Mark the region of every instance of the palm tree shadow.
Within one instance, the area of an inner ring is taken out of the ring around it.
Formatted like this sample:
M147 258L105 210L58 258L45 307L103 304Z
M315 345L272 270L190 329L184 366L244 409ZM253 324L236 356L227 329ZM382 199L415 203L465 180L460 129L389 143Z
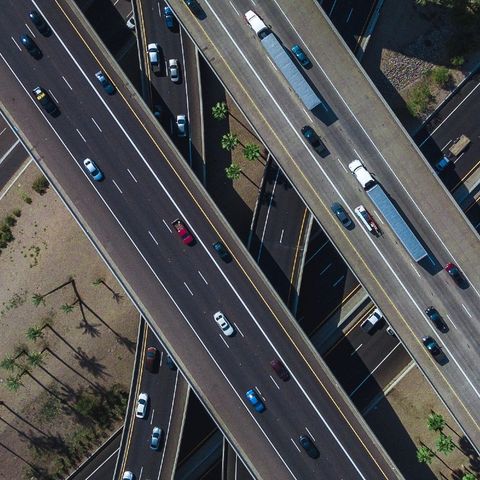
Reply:
M75 354L75 358L79 363L80 367L86 369L90 373L96 378L101 377L99 378L103 378L106 376L110 376L106 371L106 367L102 364L97 361L95 356L89 357L80 347L77 354Z
M41 430L26 419L15 411L4 402L0 400L0 405L2 405L13 415L18 419L25 423L31 428L43 435L47 434Z
M2 442L0 442L0 446L2 447L11 454L23 462L27 465L39 475L42 475L42 473L45 470L29 462L24 458L7 446ZM42 478L44 477L39 477Z
M117 335L116 339L117 343L126 347L130 353L134 352L136 348L136 342L135 342L131 340L127 337L119 335Z

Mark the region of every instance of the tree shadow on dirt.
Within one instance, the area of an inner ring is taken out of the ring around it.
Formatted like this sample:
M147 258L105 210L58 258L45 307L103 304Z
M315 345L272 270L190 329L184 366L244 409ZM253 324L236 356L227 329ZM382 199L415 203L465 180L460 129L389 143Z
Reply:
M47 434L34 425L24 417L18 413L9 406L4 402L0 400L0 405L7 409L7 410L19 420L38 432L43 435Z
M95 356L90 356L80 348L78 348L78 353L74 354L75 358L79 363L80 367L85 369L96 378L105 378L106 376L111 377L106 371L106 367L102 364L98 362Z

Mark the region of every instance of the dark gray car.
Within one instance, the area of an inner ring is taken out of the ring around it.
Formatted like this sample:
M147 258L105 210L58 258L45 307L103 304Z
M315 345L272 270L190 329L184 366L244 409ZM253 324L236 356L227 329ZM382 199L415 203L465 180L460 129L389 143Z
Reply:
M337 202L334 202L331 206L332 211L337 217L341 222L344 227L348 229L352 227L353 223L349 216L345 210L342 206L342 205Z

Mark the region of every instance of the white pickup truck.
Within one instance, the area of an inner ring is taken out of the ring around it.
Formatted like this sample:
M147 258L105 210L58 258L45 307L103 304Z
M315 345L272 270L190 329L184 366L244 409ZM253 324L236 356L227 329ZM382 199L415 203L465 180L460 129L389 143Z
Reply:
M157 75L160 71L160 58L159 45L155 43L150 43L147 47L147 52L149 60L152 70Z
M383 318L383 314L379 308L377 307L361 324L361 329L365 331L367 333L372 333L378 325L382 320Z

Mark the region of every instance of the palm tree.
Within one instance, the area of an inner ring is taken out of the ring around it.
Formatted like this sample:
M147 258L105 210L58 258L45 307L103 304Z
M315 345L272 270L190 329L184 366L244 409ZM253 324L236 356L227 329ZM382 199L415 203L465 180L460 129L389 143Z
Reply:
M237 135L230 132L224 134L221 139L221 147L227 151L231 151L236 147L239 142Z
M227 104L224 102L217 102L215 106L213 107L212 108L212 114L214 118L218 120L222 120L226 118L228 114L229 113Z
M9 371L13 371L15 366L16 366L15 360L13 356L7 355L0 361L0 368L2 368Z
M74 308L74 305L70 304L63 304L61 307L61 309L65 312L63 313L67 313L67 314L72 312Z
M462 476L462 480L477 480L477 478L474 474L470 473L467 473Z
M260 146L256 144L252 143L249 143L244 146L243 150L243 154L247 160L252 161L258 160L260 156Z
M31 367L35 367L40 366L44 363L44 354L40 352L29 352L27 356L27 360Z
M446 435L442 432L441 432L439 437L437 440L436 444L438 451L445 454L446 455L450 453L454 450L455 446L455 445L451 437Z
M92 284L95 286L97 286L103 283L104 281L105 280L101 277L99 277L93 281Z
M428 417L427 419L428 429L432 431L442 431L445 426L445 420L442 415L432 412Z
M10 391L15 392L24 384L21 383L20 376L18 375L16 376L10 376L6 378L5 384L6 388Z
M417 452L416 453L418 462L422 463L429 464L431 463L434 457L434 453L429 447L425 446L421 446L417 448Z
M30 340L34 342L36 342L38 338L43 338L44 334L41 327L34 325L29 328L26 333L26 337Z
M232 163L229 167L225 168L226 175L228 179L233 180L237 180L240 176L242 171L241 167L237 164L236 163Z
M45 303L44 296L40 294L37 293L32 296L32 301L35 306L39 306L41 304L45 305Z

